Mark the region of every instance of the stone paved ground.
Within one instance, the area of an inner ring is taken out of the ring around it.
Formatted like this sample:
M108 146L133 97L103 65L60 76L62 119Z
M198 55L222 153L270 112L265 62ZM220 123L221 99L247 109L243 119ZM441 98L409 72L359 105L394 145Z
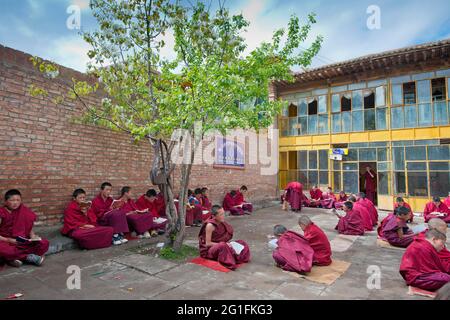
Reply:
M24 293L23 299L388 299L427 299L420 297L407 295L407 287L398 272L402 251L377 247L375 233L360 237L345 251L332 253L334 258L351 262L351 266L343 276L329 286L294 277L275 267L267 243L267 236L271 233L273 225L281 223L290 228L297 228L296 223L298 214L281 211L278 206L259 210L250 216L226 218L235 227L235 239L244 239L249 243L252 255L252 262L233 272L222 273L189 263L175 263L160 259L154 256L138 254L129 249L139 245L158 242L163 239L131 241L126 245L93 251L71 250L48 256L44 265L40 268L28 266L17 269L8 267L0 272L0 299L15 293ZM327 213L326 210L305 208L302 213L308 214L327 234L330 240L336 237L335 231L336 217ZM380 290L368 290L366 284L368 276L367 269L369 265L380 266L382 274ZM81 269L81 290L68 290L66 284L68 276L67 267L71 265L78 265ZM198 228L188 228L187 244L195 244Z

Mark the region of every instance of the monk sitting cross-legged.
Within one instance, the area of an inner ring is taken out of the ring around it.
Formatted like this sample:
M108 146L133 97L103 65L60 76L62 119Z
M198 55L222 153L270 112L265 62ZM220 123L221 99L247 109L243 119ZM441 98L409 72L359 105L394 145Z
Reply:
M322 193L322 199L320 202L322 208L330 209L335 207L334 204L336 200L336 198L333 192L331 187L328 187L326 191Z
M248 207L247 206L242 200L242 197L234 190L231 191L225 195L223 202L223 207L225 211L229 211L231 215L238 215L240 216L246 214L250 214L250 210L249 212L248 209L253 209Z
M0 260L4 260L10 265L16 267L20 267L23 261L33 265L41 266L44 260L44 255L47 251L49 247L49 243L46 239L42 239L35 234L33 230L34 223L36 219L36 214L24 205L23 206L20 190L13 189L6 192L5 197L5 206L0 208Z
M342 208L344 203L347 201L348 201L348 197L345 192L346 191L340 191L338 197L336 198L336 202L334 204L335 208L338 209Z
M381 223L377 230L379 236L387 241L393 246L406 248L413 242L414 236L414 232L407 227L406 221L410 219L410 212L408 208L404 207L398 207L394 213L389 214Z
M332 211L339 219L339 221L335 228L340 234L351 235L364 235L364 227L360 212L353 210L353 203L349 201L344 203L343 208L346 214L342 216L337 213L335 209L332 209Z
M438 253L445 247L446 235L435 229L427 231L424 238L420 237L415 238L411 245L406 250L402 258L400 266L400 274L405 280L407 284L424 290L432 291L436 291L446 284L450 282L450 274L442 263Z
M406 222L413 222L413 218L414 218L413 212L411 207L407 202L406 203L402 197L397 197L395 202L394 205L394 210L400 207L405 207L410 210L410 219Z
M427 231L435 229L444 234L446 234L447 230L447 224L441 219L437 218L433 218L428 221L428 229L418 234L417 237L420 238L424 239ZM444 248L438 252L438 255L445 269L449 274L450 272L450 252L444 245Z
M304 236L308 241L311 247L314 251L313 261L313 265L324 266L330 265L332 263L331 256L332 255L330 243L325 233L315 224L311 220L308 216L303 215L299 218L298 222L300 227L304 232Z
M349 201L353 203L353 210L359 212L361 216L363 223L365 232L366 231L372 231L373 229L373 221L371 216L367 208L361 202L357 201L355 197L353 195L348 198L348 202Z
M82 249L94 249L105 248L111 246L112 239L114 231L112 227L97 225L97 218L93 212L89 210L91 203L86 201L86 192L82 189L76 189L73 193L73 199L69 204L64 213L64 225L61 232L64 235L74 239Z
M447 223L450 223L450 210L445 204L441 202L440 198L436 196L437 197L433 197L433 201L426 204L424 211L424 214L425 222L427 222L432 218L439 218L443 220Z
M233 236L233 227L225 221L225 216L223 208L218 205L213 205L211 211L212 217L204 222L199 233L199 248L201 257L217 261L229 269L235 270L238 264L250 262L250 251L246 242L242 240L231 241Z
M365 206L369 212L371 216L373 226L377 226L378 224L378 212L375 206L371 200L367 198L365 193L363 192L359 192L356 196L356 198L357 202Z
M301 235L293 231L288 231L283 225L276 225L274 228L274 234L278 240L277 242L277 246L272 255L278 267L290 272L305 273L310 272L312 267L313 261L314 251L311 247L307 239Z
M321 202L323 198L322 196L322 192L318 186L316 185L314 185L312 189L308 192L310 192L310 196L309 205L311 207L321 207Z

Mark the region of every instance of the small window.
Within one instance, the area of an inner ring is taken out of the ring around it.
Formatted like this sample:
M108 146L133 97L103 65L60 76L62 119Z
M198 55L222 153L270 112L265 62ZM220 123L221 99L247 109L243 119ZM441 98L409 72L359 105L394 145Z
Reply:
M409 82L403 84L403 98L404 104L415 104L416 102L416 93L415 82Z
M432 90L432 100L435 101L442 101L446 99L446 93L445 78L436 78L438 79L433 79L431 80Z
M364 109L371 109L375 107L375 95L373 91L365 91L364 94Z
M318 103L316 99L315 99L308 103L308 115L317 115L318 111Z
M289 111L289 117L296 117L297 115L297 106L293 104L290 104L288 109Z
M341 96L341 112L347 111L351 111L351 95L349 94L345 94Z

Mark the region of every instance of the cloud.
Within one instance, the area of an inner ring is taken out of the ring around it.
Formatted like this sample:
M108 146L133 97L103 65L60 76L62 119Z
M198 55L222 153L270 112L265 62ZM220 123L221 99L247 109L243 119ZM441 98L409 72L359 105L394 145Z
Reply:
M69 36L65 37L62 37L55 40L51 44L45 54L45 58L49 59L59 64L82 72L86 72L86 66L90 59L87 55L87 53L90 49L90 45L85 42L80 36Z

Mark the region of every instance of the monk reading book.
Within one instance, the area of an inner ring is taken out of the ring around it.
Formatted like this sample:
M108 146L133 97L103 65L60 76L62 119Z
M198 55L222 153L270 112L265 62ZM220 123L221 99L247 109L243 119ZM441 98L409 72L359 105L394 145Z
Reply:
M240 189L236 191L236 201L237 205L240 205L243 210L245 214L250 214L253 210L253 206L251 203L247 202L245 198L244 198L248 191L248 190L247 186L244 185L240 187Z
M86 201L86 192L82 189L76 189L73 193L73 199L69 204L64 213L64 225L61 231L63 235L73 238L81 248L88 249L95 249L108 247L111 245L114 231L112 227L106 226L99 226L97 223L97 218L94 213L90 210L91 202Z
M47 251L49 247L49 242L35 234L33 230L34 223L36 220L36 214L24 205L22 203L22 197L20 191L15 189L11 189L5 193L5 206L0 208L0 260L4 260L10 265L16 267L20 267L23 262L40 266L44 260L44 255Z
M446 284L450 282L450 273L445 268L438 254L445 246L446 239L446 235L435 229L427 231L424 238L420 237L415 238L413 242L408 247L402 258L400 266L400 274L405 280L407 285L430 291L436 291Z
M310 188L309 194L310 192L310 197L309 202L310 202L309 206L312 207L321 207L322 193L322 192L318 186L316 185L315 184L311 190Z
M349 201L345 202L343 208L346 216L342 216L337 213L335 209L332 209L332 212L338 217L339 221L335 228L340 234L351 235L364 235L364 227L360 212L353 210L353 203Z
M276 265L286 271L301 273L306 273L311 271L313 261L314 251L311 247L307 239L301 235L293 231L288 231L283 225L276 225L274 228L274 236L278 239L277 246L272 255L276 263Z
M324 208L329 209L334 208L334 204L336 200L336 198L333 192L331 187L328 187L326 191L322 193L322 199L320 202L321 207Z
M425 222L427 222L432 218L439 218L443 220L447 223L450 223L450 210L445 204L441 202L440 198L436 196L437 197L433 197L433 201L427 203L424 209L424 214Z
M311 247L314 251L313 261L313 265L324 266L330 265L332 262L331 255L332 255L330 243L326 235L320 227L313 223L309 217L305 215L299 217L298 223L300 227L304 231L304 236L308 241Z
M383 220L378 228L378 233L379 237L389 242L393 246L402 247L406 248L413 242L414 236L414 232L407 226L406 222L410 217L410 210L405 207L398 207L394 212L390 214Z
M342 208L344 203L348 200L348 197L344 191L340 191L338 196L334 205L336 209L338 209Z
M124 238L124 233L127 233L129 231L126 214L125 210L117 209L113 209L112 205L114 201L111 195L112 189L112 185L108 182L104 182L101 186L101 190L99 194L95 197L92 203L91 209L97 218L98 224L102 226L108 226L113 227L114 231L113 240L113 245L119 245L128 242L128 240ZM116 201L115 203L116 205L123 204L123 201Z
M246 242L242 240L233 241L243 246L242 250L238 254L230 243L233 237L233 227L225 221L225 216L223 208L218 205L213 205L211 211L212 217L203 223L199 233L199 244L200 256L207 259L215 260L231 270L235 270L237 265L238 264L250 262L250 251Z
M394 210L400 207L405 207L410 210L410 219L406 222L413 222L413 218L414 218L413 212L411 206L407 203L406 203L402 197L397 197L395 202L394 205Z

